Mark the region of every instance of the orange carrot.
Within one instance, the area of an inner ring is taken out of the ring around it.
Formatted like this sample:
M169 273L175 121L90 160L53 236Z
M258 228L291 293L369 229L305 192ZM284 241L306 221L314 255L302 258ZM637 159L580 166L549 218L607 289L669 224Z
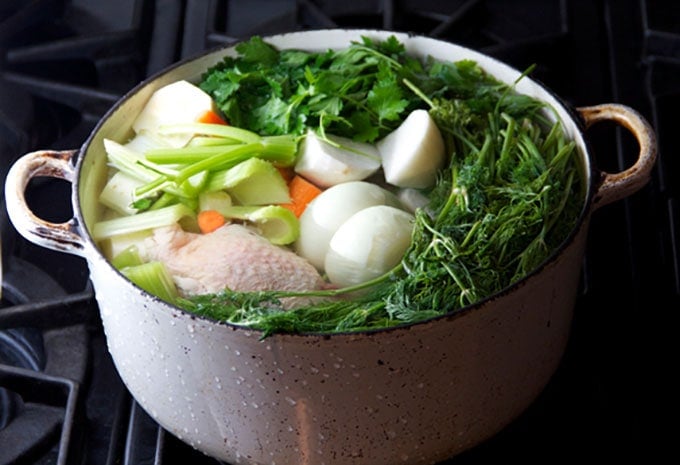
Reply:
M320 188L298 175L295 175L289 184L289 191L291 199L290 203L280 205L288 209L294 213L299 218L309 203L323 191Z
M197 219L198 225L201 232L205 234L212 232L220 227L226 223L224 216L216 210L204 210L198 213Z
M221 124L226 125L227 123L221 116L214 111L208 110L199 117L198 122L200 123L217 124Z
M294 169L291 167L287 167L277 166L277 169L287 184L291 184L290 183L295 175Z

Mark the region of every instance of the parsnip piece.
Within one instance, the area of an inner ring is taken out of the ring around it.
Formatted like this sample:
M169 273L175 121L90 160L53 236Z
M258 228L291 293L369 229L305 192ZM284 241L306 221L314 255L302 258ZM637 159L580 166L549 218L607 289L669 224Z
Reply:
M133 128L138 135L145 130L155 134L160 126L197 122L207 111L214 111L214 103L211 97L198 87L184 80L180 80L158 89L153 94L133 124ZM184 147L194 134L190 133L175 133L162 136L170 147Z

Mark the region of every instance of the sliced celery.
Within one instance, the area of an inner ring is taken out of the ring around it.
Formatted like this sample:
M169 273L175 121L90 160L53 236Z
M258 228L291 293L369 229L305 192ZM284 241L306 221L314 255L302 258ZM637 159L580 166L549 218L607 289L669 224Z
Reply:
M256 205L277 204L290 202L289 189L279 170L267 161L257 158L251 158L229 169L211 174L205 188L207 192L225 190L242 205Z
M227 192L219 190L221 191L208 192L204 192L199 195L199 211L212 210L220 212L225 211L232 206L231 198Z
M165 164L180 164L184 165L198 162L210 157L226 153L232 150L243 146L245 144L237 143L225 144L224 143L205 146L190 146L178 148L160 148L147 151L144 155L149 161L156 163L160 165Z
M109 164L118 170L123 172L130 176L146 183L155 183L159 178L160 172L148 167L149 162L139 153L109 139L104 139L104 145L108 156ZM167 183L162 189L166 191L182 197L185 195L177 186L172 183ZM143 163L148 165L144 167Z
M278 245L286 245L292 243L298 238L300 230L299 221L295 215L289 210L283 207L276 205L269 205L264 207L244 206L233 206L221 212L225 217L232 219L238 219L254 223L265 237L272 243Z
M175 195L165 192L159 196L157 200L149 207L149 210L157 210L171 205L179 202L179 198Z
M203 190L207 182L209 173L206 171L202 171L190 177L185 181L181 184L180 188L189 195L187 197L193 198L197 197Z
M220 137L208 136L195 136L188 144L189 147L205 147L219 145L235 144L240 142L233 140Z
M128 248L135 247L140 255L146 252L145 239L151 236L151 230L144 230L131 233L113 236L104 240L100 241L100 247L105 256L110 260L114 260L116 256L122 253Z
M290 135L279 135L262 137L256 141L245 143L239 143L216 137L201 138L202 143L178 148L162 148L152 149L145 152L146 159L158 165L173 164L193 164L204 160L210 157L226 153L243 146L248 146L253 148L250 156L262 158L282 166L292 166L295 162L297 155L297 139ZM168 176L175 175L171 171Z
M97 241L121 234L125 234L170 225L186 218L195 219L195 214L193 209L181 203L154 210L150 210L134 215L117 218L101 221L95 224L93 228L93 237Z
M137 266L143 264L143 261L140 256L138 247L135 245L131 245L112 258L111 262L114 267L120 270L127 267L133 266Z
M216 154L204 159L191 164L180 170L175 180L178 184L192 176L202 171L215 171L232 167L239 163L252 157L261 151L263 146L259 143L234 145L232 146L225 146L225 150L221 153Z
M264 146L263 153L259 156L280 166L288 167L294 165L297 157L298 147L297 138L291 135L281 135L277 136L267 136L262 138L262 142Z
M174 303L179 295L178 291L172 277L163 263L157 261L153 261L139 265L123 268L121 271L127 278L141 288L167 302Z

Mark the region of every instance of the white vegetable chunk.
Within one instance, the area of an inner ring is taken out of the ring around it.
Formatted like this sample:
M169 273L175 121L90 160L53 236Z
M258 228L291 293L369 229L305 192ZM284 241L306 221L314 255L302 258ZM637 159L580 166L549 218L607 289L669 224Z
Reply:
M405 209L411 212L415 212L419 208L423 208L428 205L430 200L428 196L424 194L421 190L413 188L403 188L399 189L396 195L401 202Z
M389 206L382 205L366 208L356 213L341 225L331 239L328 252L325 259L325 270L330 282L342 288L363 283L382 275L398 264L409 246L414 222L414 216L402 210Z
M386 182L401 187L424 188L430 187L435 184L438 171L442 168L445 160L445 146L441 133L432 118L426 110L421 109L411 112L398 128L379 141L376 145L382 158L382 164Z
M297 162L295 166L295 171L318 186L325 188L345 182L361 180L368 178L380 168L381 160L380 155L374 144L356 142L350 139L337 136L327 135L328 139L338 146L335 146L320 138L310 130L301 144Z
M198 87L184 80L180 80L160 88L154 92L133 124L133 128L138 134L144 131L154 133L162 126L167 125L191 123L198 121L206 112L214 110L214 103L211 97ZM184 147L193 136L193 133L177 133L179 134L164 135L163 139L172 147Z
M377 185L363 181L353 181L333 186L324 191L311 201L299 219L300 227L300 234L295 244L295 251L314 265L318 270L323 270L324 263L330 240L342 223L357 212L366 208L377 205L401 206L395 195Z

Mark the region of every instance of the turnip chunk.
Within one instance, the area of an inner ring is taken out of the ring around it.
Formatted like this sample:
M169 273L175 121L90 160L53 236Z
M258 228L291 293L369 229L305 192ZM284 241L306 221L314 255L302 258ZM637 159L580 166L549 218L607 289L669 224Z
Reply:
M197 122L206 112L214 111L214 103L211 97L198 87L186 81L179 80L156 90L134 122L132 126L136 133L147 131L155 134L161 126ZM186 132L162 136L163 140L171 147L184 147L195 134Z
M340 287L346 287L364 283L389 271L399 263L409 246L414 222L414 216L402 210L384 205L365 208L353 215L341 225L331 239L329 249L325 259L325 271L331 283Z
M445 145L441 134L435 123L426 110L419 109L412 111L398 128L379 141L376 145L382 158L382 164L386 181L391 184L399 187L428 188L435 184L438 171L442 168L445 160Z
M298 160L295 166L295 171L318 186L326 188L341 183L366 179L378 170L381 162L380 155L376 147L372 144L356 142L347 138L329 135L327 137L335 146L320 138L310 129L301 145L299 152Z
M365 208L377 205L401 206L395 195L377 185L362 181L353 181L333 186L324 191L311 201L299 219L300 227L300 234L295 244L295 251L310 262L319 270L323 270L324 263L330 240L342 223L357 212Z

